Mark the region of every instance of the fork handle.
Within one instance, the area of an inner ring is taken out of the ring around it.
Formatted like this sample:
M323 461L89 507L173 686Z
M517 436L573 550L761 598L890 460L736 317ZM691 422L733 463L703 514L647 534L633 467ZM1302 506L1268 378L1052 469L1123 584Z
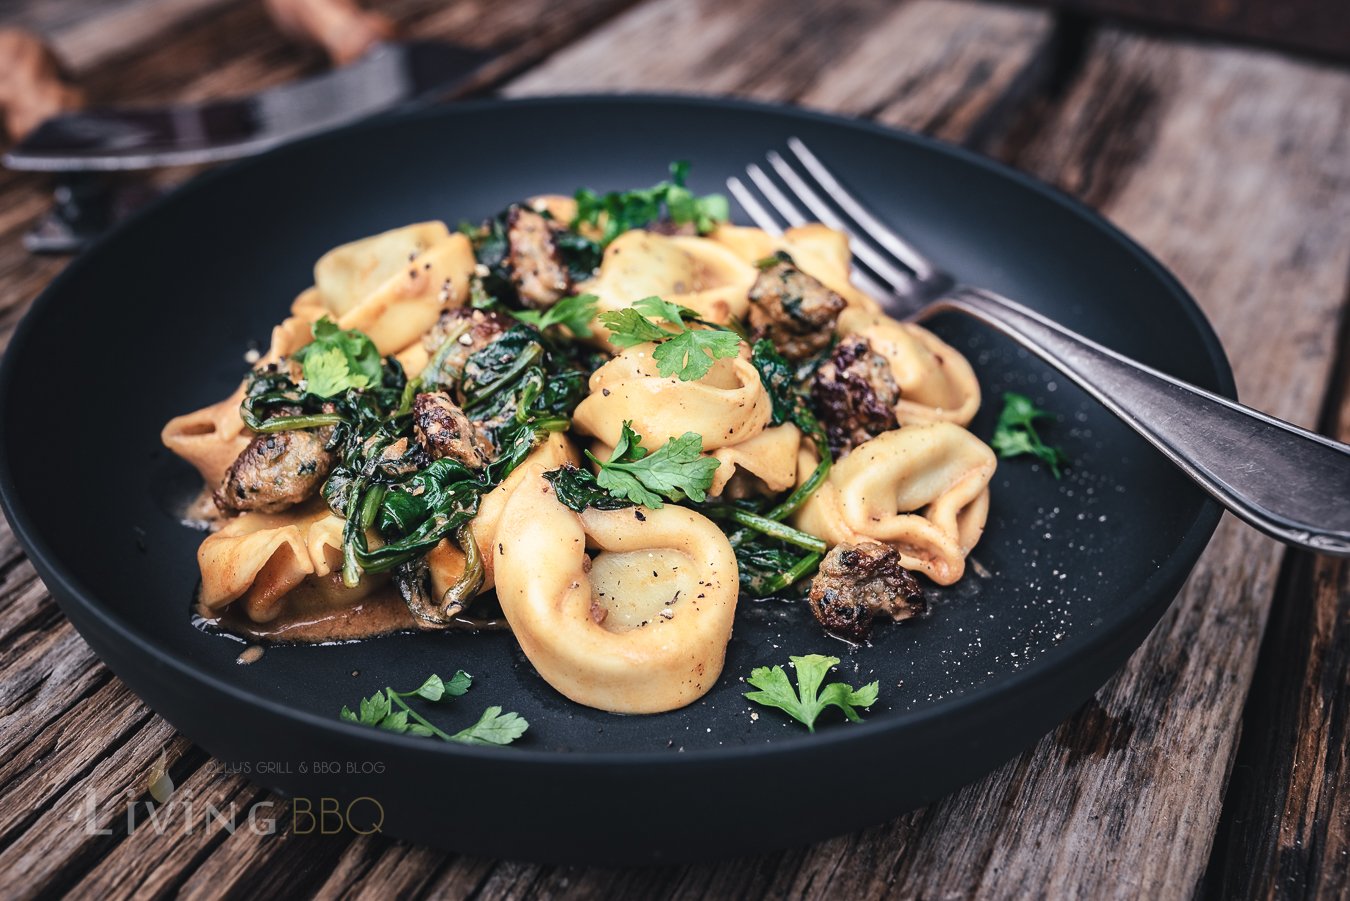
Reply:
M1320 553L1350 556L1350 447L1270 416L1154 370L1087 339L1006 298L982 289L959 286L925 307L923 316L945 309L966 313L1006 334L1069 377L1151 443L1238 517L1281 541Z

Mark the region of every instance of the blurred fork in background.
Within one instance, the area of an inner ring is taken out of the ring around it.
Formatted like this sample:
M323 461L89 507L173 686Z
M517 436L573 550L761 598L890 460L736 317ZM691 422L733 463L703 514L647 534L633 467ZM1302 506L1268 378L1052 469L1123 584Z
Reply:
M487 55L448 44L431 42L395 43L395 24L383 15L362 10L351 0L263 0L272 21L288 36L321 47L337 70L248 96L188 106L86 110L84 92L70 82L54 52L33 34L15 29L0 30L0 111L13 145L3 159L10 169L58 173L53 208L24 237L29 251L63 253L78 250L156 193L143 181L114 181L101 173L211 163L259 153L272 147L447 92L476 72Z

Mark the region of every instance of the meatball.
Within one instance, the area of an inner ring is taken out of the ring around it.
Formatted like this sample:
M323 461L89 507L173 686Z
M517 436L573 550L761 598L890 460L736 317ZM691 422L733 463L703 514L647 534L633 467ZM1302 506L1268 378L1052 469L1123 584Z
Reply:
M894 407L900 398L900 391L887 359L873 351L866 338L852 336L841 341L815 374L812 391L817 411L826 431L831 450L840 455L880 433L899 427Z
M476 426L445 392L416 394L412 408L415 439L433 459L452 458L472 469L482 469L491 459L491 445L479 432Z
M812 613L826 630L852 641L861 642L869 636L874 617L885 615L898 622L923 613L927 607L922 590L915 576L901 566L899 553L888 545L869 541L854 545L846 544L836 545L824 558L811 584L808 601Z
M506 222L507 242L506 266L511 280L523 305L536 309L543 309L551 306L567 294L571 287L571 279L554 237L554 230L549 220L539 213L525 207L515 206L509 211Z
M465 307L444 312L423 338L423 347L434 356L442 349L447 341L454 341L454 346L442 357L436 372L424 375L443 383L449 383L461 376L469 357L491 343L514 324L509 316L497 312Z
M214 495L215 502L222 512L279 512L315 495L333 466L335 456L325 448L332 435L331 426L310 430L289 430L257 435L234 461Z
M842 297L796 267L788 255L780 252L772 264L761 270L748 295L750 306L748 316L752 340L768 338L787 359L798 362L808 359L828 347L839 316L847 304Z

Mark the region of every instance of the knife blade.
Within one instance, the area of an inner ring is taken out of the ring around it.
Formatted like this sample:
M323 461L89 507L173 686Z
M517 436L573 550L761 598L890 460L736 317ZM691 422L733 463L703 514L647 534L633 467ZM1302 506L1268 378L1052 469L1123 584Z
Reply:
M4 165L17 170L59 172L110 172L218 162L255 154L302 137L348 124L387 110L448 95L492 57L488 53L437 42L383 43L350 65L249 96L197 105L185 105L151 109L94 109L60 115L44 122L3 156Z

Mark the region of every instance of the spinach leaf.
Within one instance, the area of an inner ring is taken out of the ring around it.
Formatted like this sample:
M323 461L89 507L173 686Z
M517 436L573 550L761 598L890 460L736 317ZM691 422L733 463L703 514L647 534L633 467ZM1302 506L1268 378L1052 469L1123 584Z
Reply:
M568 464L559 469L545 473L544 477L552 484L556 495L560 503L572 510L579 513L590 507L603 510L613 510L636 506L633 502L626 498L616 497L606 489L600 487L594 475L589 471Z

